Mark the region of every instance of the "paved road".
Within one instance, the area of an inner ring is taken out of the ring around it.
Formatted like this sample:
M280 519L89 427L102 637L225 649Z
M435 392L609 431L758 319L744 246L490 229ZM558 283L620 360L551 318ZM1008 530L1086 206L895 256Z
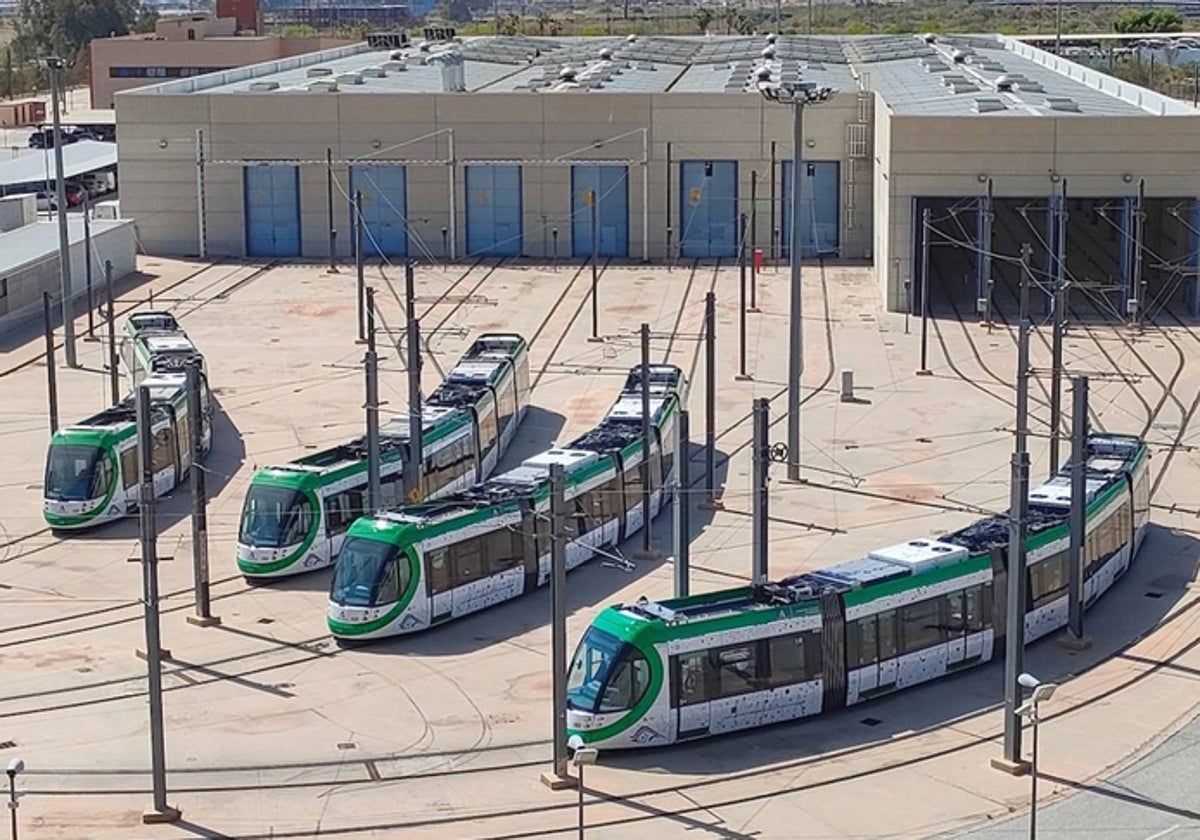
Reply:
M1037 821L1037 835L1042 840L1077 840L1082 837L1103 840L1200 840L1200 727L1200 715L1137 763L1103 782L1040 809ZM964 840L1013 840L1029 837L1029 817L1027 813L1015 819L947 836Z

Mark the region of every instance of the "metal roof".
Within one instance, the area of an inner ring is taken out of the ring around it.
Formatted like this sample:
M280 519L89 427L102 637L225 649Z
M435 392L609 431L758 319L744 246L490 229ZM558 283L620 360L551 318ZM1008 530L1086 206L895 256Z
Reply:
M372 50L362 44L122 92L119 96L194 93L274 95L308 93L443 93L456 84L470 93L719 93L756 95L760 83L812 82L845 91L874 90L898 114L963 115L1054 115L1196 114L1191 107L1000 35L926 36L909 35L831 36L755 35L747 36L547 38L524 36L484 36L459 42L415 43L401 50Z
M57 258L59 244L57 221L39 221L34 223L0 234L0 277L12 275L30 265L46 260ZM84 241L83 215L67 213L69 242L73 246ZM93 237L107 230L133 224L132 220L107 220L92 218L91 225Z
M0 163L0 188L26 184L39 184L55 178L54 149L35 151ZM80 141L75 143L64 145L62 149L63 157L64 177L69 179L85 173L110 167L117 163L117 144L97 141Z

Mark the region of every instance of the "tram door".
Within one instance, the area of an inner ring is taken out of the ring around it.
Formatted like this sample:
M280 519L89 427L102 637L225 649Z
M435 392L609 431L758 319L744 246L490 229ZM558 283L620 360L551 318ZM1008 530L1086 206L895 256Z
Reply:
M173 408L168 407L166 424L153 432L151 460L153 473L154 492L156 497L161 496L172 489L178 482L181 473L176 420Z
M676 657L673 669L675 707L674 712L677 739L685 739L707 735L710 728L710 706L708 702L707 680L709 667L709 654L707 649L683 654Z
M448 549L443 547L424 551L428 578L427 589L431 602L430 623L434 624L453 617L453 580Z

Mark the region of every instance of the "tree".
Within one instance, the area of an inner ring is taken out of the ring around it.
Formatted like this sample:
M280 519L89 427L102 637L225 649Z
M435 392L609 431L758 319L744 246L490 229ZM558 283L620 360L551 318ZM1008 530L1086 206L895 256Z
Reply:
M145 34L155 32L156 26L160 16L158 10L152 7L146 6L142 6L138 10L132 26L132 31L136 33Z
M1130 10L1118 16L1113 23L1114 31L1121 33L1141 33L1182 32L1184 23L1183 17L1174 11L1158 9L1152 9L1144 11Z
M713 12L706 7L700 7L693 16L701 33L706 33L714 18Z
M130 24L138 17L134 0L21 0L16 22L15 50L25 59L35 59L58 54L73 66L94 37L128 34Z

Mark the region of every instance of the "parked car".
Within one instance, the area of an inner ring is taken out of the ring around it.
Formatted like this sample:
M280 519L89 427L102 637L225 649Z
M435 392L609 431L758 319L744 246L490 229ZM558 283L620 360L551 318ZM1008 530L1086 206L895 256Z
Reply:
M69 208L81 205L88 194L86 188L76 182L68 182L65 186L66 196Z
M36 192L36 206L38 211L48 212L57 210L57 202L55 197L43 191Z
M79 176L79 182L86 190L89 196L93 198L107 193L115 189L115 175L110 172L90 172Z

